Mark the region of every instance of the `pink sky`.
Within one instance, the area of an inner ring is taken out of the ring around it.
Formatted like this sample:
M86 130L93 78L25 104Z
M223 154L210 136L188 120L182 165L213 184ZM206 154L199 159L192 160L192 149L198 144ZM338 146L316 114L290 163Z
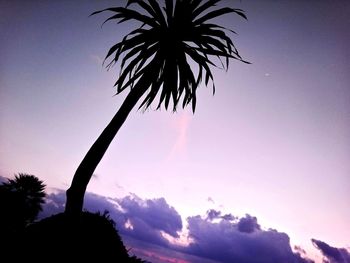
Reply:
M203 214L211 207L243 217L247 212L257 217L262 226L288 233L293 244L302 246L312 253L316 251L311 244L310 238L322 239L337 247L350 247L350 190L350 89L349 66L350 56L348 48L350 44L348 13L350 6L346 1L331 2L276 1L237 1L237 7L246 10L249 21L228 17L222 22L240 33L234 38L241 55L254 64L232 63L228 72L215 71L217 91L213 98L210 88L202 88L198 95L198 105L194 116L188 108L173 114L164 110L134 111L116 137L96 171L96 176L91 182L88 190L106 196L119 197L134 193L143 198L164 198L185 218L192 215ZM30 4L12 1L0 3L0 32L0 48L2 52L0 66L0 175L10 177L19 172L35 174L51 187L67 189L75 170L85 153L114 114L123 100L123 96L111 97L114 93L112 86L117 76L118 67L106 73L100 63L107 50L128 29L110 24L100 29L101 17L88 18L88 13L111 5L111 1L77 3L63 2Z

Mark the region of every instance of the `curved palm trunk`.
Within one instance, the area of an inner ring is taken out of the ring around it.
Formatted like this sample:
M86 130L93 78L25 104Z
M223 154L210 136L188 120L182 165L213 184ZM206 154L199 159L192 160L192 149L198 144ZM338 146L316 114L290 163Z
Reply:
M106 151L108 147L131 111L147 89L147 78L141 78L137 86L132 89L116 114L89 150L80 164L75 173L70 187L66 192L66 198L65 214L76 215L82 211L85 192L88 184L96 168Z

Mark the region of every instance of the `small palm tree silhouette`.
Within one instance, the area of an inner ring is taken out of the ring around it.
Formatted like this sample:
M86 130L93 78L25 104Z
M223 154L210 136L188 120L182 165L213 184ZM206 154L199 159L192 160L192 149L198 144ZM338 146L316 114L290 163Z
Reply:
M0 187L0 207L2 214L2 220L7 222L1 222L12 230L20 230L36 219L38 214L42 209L42 204L44 203L45 193L45 186L42 181L33 175L20 173L13 179L9 179L8 182L3 183Z
M244 62L232 41L226 34L225 28L219 25L211 23L210 20L225 14L234 13L246 19L243 10L226 7L222 8L214 8L220 0L165 0L165 5L162 7L157 0L128 0L126 7L114 7L95 12L92 15L107 11L114 13L106 21L116 20L120 23L127 21L141 22L141 26L129 33L118 43L111 47L106 56L105 61L109 59L108 69L121 59L121 68L120 75L115 85L118 94L130 87L130 91L119 110L89 150L77 169L70 187L67 191L66 213L75 214L81 212L86 188L94 171L113 139L131 111L140 100L141 102L139 108L147 109L155 99L159 98L157 109L164 105L167 110L172 100L172 108L175 112L181 99L183 108L191 103L193 112L195 111L197 98L196 91L203 79L206 85L211 81L215 93L215 87L211 70L211 66L217 66L212 60L215 56L223 67L228 69L230 58ZM197 65L196 74L192 68L192 64Z

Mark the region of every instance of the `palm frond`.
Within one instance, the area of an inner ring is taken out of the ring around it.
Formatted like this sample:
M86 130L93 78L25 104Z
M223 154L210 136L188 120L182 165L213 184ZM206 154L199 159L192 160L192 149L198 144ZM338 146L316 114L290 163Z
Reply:
M211 67L221 67L228 70L230 59L238 60L245 63L231 39L227 33L235 33L234 31L217 24L210 23L209 20L228 14L233 13L247 19L243 10L229 7L216 8L220 0L164 0L164 4L160 5L158 0L128 0L126 7L109 8L94 12L93 15L107 11L115 13L106 19L104 23L115 19L119 23L131 20L140 22L141 26L124 36L122 40L111 47L107 53L105 60L110 60L106 67L109 68L121 60L119 77L115 84L118 94L122 92L127 88L138 88L141 84L147 86L148 90L140 106L146 110L159 95L158 109L163 105L167 110L172 100L174 112L182 99L182 108L192 103L192 110L195 111L196 103L196 92L203 79L206 86L211 82L215 94L215 85ZM191 65L192 61L197 67L196 77ZM221 66L213 62L213 58L217 58ZM134 5L138 10L133 9Z
M118 20L119 19L118 23L121 23L129 20L133 20L138 21L153 27L156 27L157 25L154 18L142 14L137 11L124 7L115 7L113 8L108 8L98 11L93 12L90 16L98 14L106 11L110 11L116 13L116 14L106 19L103 23L103 24L109 21L114 19Z

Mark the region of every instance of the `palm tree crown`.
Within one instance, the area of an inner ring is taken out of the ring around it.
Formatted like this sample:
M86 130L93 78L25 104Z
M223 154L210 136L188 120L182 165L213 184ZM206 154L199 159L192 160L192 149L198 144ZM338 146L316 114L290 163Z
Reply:
M33 221L36 217L39 212L42 211L42 206L45 202L45 184L39 179L36 176L27 174L20 173L13 179L9 179L8 182L3 184L3 187L8 189L12 192L17 194L21 201L23 206L23 208L26 212L26 216L28 217L27 221Z
M13 179L8 179L8 182L4 182L0 187L0 208L2 215L0 222L8 228L7 230L16 230L24 227L35 220L39 212L42 211L42 205L45 201L45 184L34 175L20 173Z
M224 27L208 22L212 19L228 13L235 13L246 19L243 10L226 7L213 9L220 0L211 0L207 1L197 0L177 0L174 5L173 0L165 0L163 11L157 0L128 0L126 7L109 8L94 12L92 15L107 11L116 13L104 21L116 20L120 23L130 20L135 20L143 24L125 36L121 41L110 48L105 59L111 59L107 67L114 65L122 55L120 76L115 84L118 94L128 87L135 88L148 88L148 92L140 107L148 108L161 90L157 109L164 103L167 110L171 98L173 102L173 110L175 111L182 96L183 97L182 108L191 103L193 112L196 106L196 90L204 77L206 86L211 81L213 85L213 92L215 92L215 86L210 66L217 66L209 59L216 55L224 69L229 67L229 57L247 63L242 59L230 38L226 35ZM194 61L198 68L196 77L191 68L189 61ZM130 8L133 3L141 12ZM220 60L225 59L225 64Z

